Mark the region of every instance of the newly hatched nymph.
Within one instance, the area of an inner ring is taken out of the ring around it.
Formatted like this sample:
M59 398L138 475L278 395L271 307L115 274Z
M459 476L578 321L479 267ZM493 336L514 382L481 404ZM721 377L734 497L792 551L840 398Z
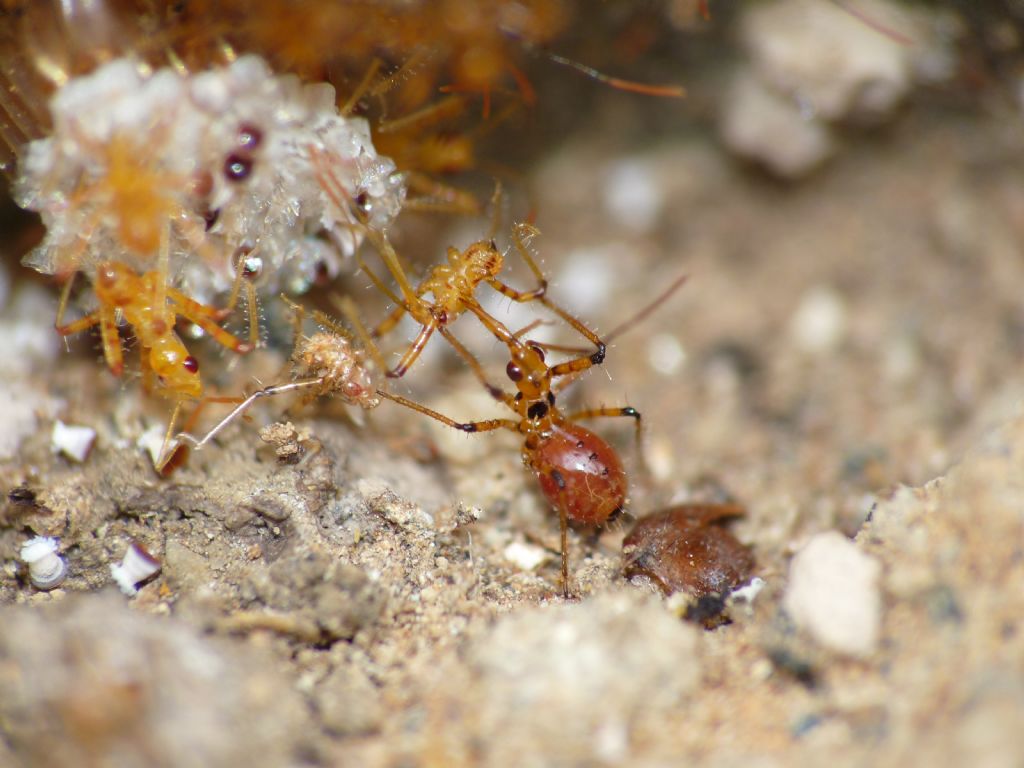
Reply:
M105 359L115 376L121 376L124 368L122 347L118 327L118 313L132 328L141 348L142 375L145 389L169 396L175 399L186 398L198 399L202 393L198 361L190 354L175 331L176 318L180 315L198 326L224 347L238 353L248 353L254 345L242 341L218 325L231 310L214 308L195 301L167 284L165 274L159 270L139 274L122 263L111 261L97 266L94 288L100 306L96 311L65 325L59 315L56 329L63 336L72 335L99 324Z
M161 269L139 274L123 263L112 261L98 265L94 285L100 308L77 320L64 325L63 318L68 292L62 297L56 328L61 335L67 336L99 325L105 359L115 376L121 376L124 370L123 353L118 324L119 317L130 325L139 344L143 386L146 391L169 397L175 404L167 427L162 458L156 464L157 471L163 473L174 453L167 453L168 440L173 433L181 410L186 402L202 400L203 394L198 361L188 350L174 328L179 315L200 327L225 348L244 355L253 349L253 343L242 341L218 325L232 308L218 309L199 303L167 284L166 273Z
M595 362L600 363L604 354L604 344L599 337L569 313L546 297L547 281L527 246L530 239L539 232L530 224L521 223L513 226L513 241L516 249L537 280L537 287L529 291L518 291L497 278L504 265L504 257L492 239L476 242L460 253L455 247L447 250L447 263L435 266L418 286L413 286L392 247L384 236L371 232L368 237L376 245L385 264L399 286L400 295L396 297L376 274L361 262L362 267L377 287L399 305L373 332L378 337L388 332L407 314L421 326L421 330L396 367L386 373L390 377L402 377L416 360L436 330L452 342L448 326L464 312L469 311L481 318L486 315L475 294L480 284L486 284L502 295L518 303L539 302L575 329L598 349ZM433 296L433 301L425 299L427 295Z
M528 248L528 241L540 232L532 225L524 223L515 224L512 234L515 248L536 279L537 288L521 292L498 278L504 266L504 256L493 240L497 227L497 213L500 209L501 189L499 185L492 201L495 212L490 237L472 244L462 251L450 246L446 253L446 262L435 266L416 286L412 283L397 253L384 233L364 223L363 232L374 245L399 289L397 296L357 253L360 266L376 287L397 306L373 331L372 338L377 339L395 328L405 315L409 315L421 328L395 368L385 371L388 378L401 378L416 361L434 333L439 332L455 345L448 327L466 311L479 315L486 314L476 296L478 288L484 284L516 303L539 302L595 345L603 359L604 345L600 338L569 313L547 298L547 280ZM346 206L347 197L343 188L335 179L325 164L320 170L319 181L326 194L339 206Z
M518 391L513 395L490 383L479 362L459 341L447 333L447 338L464 358L490 394L516 413L517 418L462 423L400 396L381 391L381 395L457 429L472 433L508 429L523 436L522 456L525 466L533 472L546 499L559 514L561 543L561 574L563 595L570 595L567 542L568 525L572 523L588 526L601 526L622 510L626 502L627 476L619 455L605 440L575 422L583 419L606 416L630 417L635 420L638 440L641 427L641 414L632 407L606 407L563 414L556 405L556 379L575 376L604 360L605 344L598 339L596 352L548 366L542 343L523 339L479 307L474 312L486 328L507 347L510 359L505 372Z
M564 596L569 596L567 534L569 523L597 527L609 522L625 507L628 482L621 459L614 448L598 435L576 423L581 420L600 417L628 417L634 419L637 445L639 450L642 426L641 414L632 406L589 408L563 415L557 406L556 395L580 375L604 360L606 344L587 328L583 336L595 339L595 350L554 365L547 364L545 349L574 350L522 338L529 328L514 332L480 308L473 312L491 334L507 347L510 359L505 373L517 390L513 395L490 383L481 365L469 350L450 334L446 336L490 394L516 413L517 419L498 419L461 423L411 400L385 392L379 394L461 431L472 433L508 429L523 435L522 455L525 466L533 472L546 499L559 514L561 543L561 577ZM683 275L674 280L659 296L609 333L604 339L610 340L639 324L686 282L687 276ZM573 327L584 326L573 317Z
M358 334L363 337L365 348L356 343L349 331L322 312L314 311L312 316L323 328L309 336L302 335L302 327L306 312L304 308L282 296L293 312L295 327L295 342L291 361L294 381L268 386L254 392L240 403L202 438L198 440L185 432L177 434L176 441L179 445L186 444L197 450L201 449L236 419L247 411L258 399L294 392L302 392L304 404L324 395L336 395L344 402L368 410L376 407L380 401L377 385L377 371L383 368L376 348L359 319L354 305L350 300L342 299L341 304L343 312Z

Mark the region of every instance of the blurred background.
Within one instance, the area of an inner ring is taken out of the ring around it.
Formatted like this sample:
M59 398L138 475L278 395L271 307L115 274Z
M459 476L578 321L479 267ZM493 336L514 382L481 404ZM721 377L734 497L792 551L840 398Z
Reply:
M414 277L439 262L448 245L461 248L488 235L495 217L503 249L512 221L533 221L542 233L532 243L557 300L598 331L608 332L645 307L680 273L690 280L649 318L613 341L604 365L565 393L565 406L632 405L645 414L648 473L639 469L627 424L597 424L626 458L633 480L630 511L638 517L671 502L732 500L748 510L732 530L754 550L760 576L780 580L793 553L815 532L835 528L852 537L901 484L921 485L947 471L986 431L1010 418L1024 389L1020 360L1024 350L1024 185L1024 3L825 0L582 2L308 2L145 3L2 4L6 182L16 179L19 142L48 135L46 103L56 81L80 76L123 54L190 72L219 64L229 53L260 53L278 71L333 84L343 105L378 60L380 79L351 108L368 120L377 148L417 182L411 195L431 211L403 210L388 233ZM19 262L45 233L35 215L21 210L5 195L0 206L0 388L7 389L0 467L4 487L46 487L71 471L50 451L48 425L56 415L99 431L96 451L79 473L123 472L122 499L156 482L134 443L143 428L164 418L165 405L139 398L137 380L115 381L99 358L98 337L82 334L63 343L52 329L59 286ZM464 436L385 403L363 431L329 418L344 410L329 404L310 411L316 434L356 481L371 476L432 512L459 503L485 510L472 550L494 587L487 613L542 596L556 577L556 559L549 557L530 580L500 558L512 540L557 553L557 528L521 467L516 435ZM420 364L393 388L459 420L504 415L455 355L435 338ZM287 363L290 330L274 296L263 297L265 350L243 361L196 342L208 381L225 393L268 381ZM229 507L253 467L232 462L256 452L258 426L282 415L273 403L183 470L176 483L228 482L219 502ZM578 538L571 545L584 595L616 581L622 528L612 528L591 549ZM383 319L389 304L349 262L335 281L314 288L302 301L330 310L332 292L354 296L368 323ZM500 382L507 359L504 348L464 318L454 329ZM365 663L397 712L401 677L368 650ZM484 305L511 328L537 315L493 296ZM719 670L727 702L743 699L746 678ZM771 716L751 719L755 744L772 745ZM511 252L508 283L527 288L532 278ZM388 355L400 352L417 328L406 324L385 344ZM564 343L576 343L558 324L537 329ZM435 618L441 638L464 616ZM504 191L496 218L490 202L496 179ZM380 723L366 743L386 753ZM421 645L391 645L429 662ZM75 306L90 306L86 288Z

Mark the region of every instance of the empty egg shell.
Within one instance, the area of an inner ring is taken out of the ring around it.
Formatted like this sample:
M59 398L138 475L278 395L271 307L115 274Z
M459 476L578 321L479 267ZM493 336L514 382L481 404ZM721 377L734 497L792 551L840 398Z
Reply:
M682 591L697 597L715 594L724 595L750 578L754 565L752 554L722 523L742 515L745 511L737 505L685 504L661 511L639 520L623 541L624 571L626 576L642 575L654 580L666 595Z

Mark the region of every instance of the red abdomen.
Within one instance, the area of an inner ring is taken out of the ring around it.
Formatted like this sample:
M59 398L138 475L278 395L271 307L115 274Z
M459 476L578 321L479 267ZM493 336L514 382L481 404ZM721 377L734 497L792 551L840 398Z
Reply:
M565 424L555 427L551 435L533 451L527 452L527 462L536 474L543 493L556 510L564 511L571 521L588 525L600 525L624 505L627 486L627 478L620 459L612 447L597 435L575 424Z

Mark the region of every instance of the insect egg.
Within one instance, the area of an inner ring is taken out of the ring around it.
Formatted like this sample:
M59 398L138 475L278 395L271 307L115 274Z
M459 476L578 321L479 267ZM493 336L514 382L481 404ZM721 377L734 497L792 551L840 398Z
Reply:
M278 75L259 57L247 54L224 66L193 72L151 68L131 57L115 59L86 74L68 79L50 99L51 135L27 144L22 154L13 196L22 207L39 212L48 231L42 244L26 257L25 264L47 274L83 272L91 279L100 263L121 262L141 273L152 271L164 243L169 256L167 272L188 297L206 305L233 287L235 263L226 257L245 244L259 247L267 280L259 288L267 293L308 288L318 277L313 267L322 259L333 276L363 240L357 223L386 228L405 202L405 180L391 160L376 153L366 119L339 113L333 88L325 83L303 84L294 75ZM321 184L325 176L331 178L331 195Z
M262 132L254 126L250 125L242 125L239 129L237 137L237 146L242 150L246 152L252 152L258 147L262 141Z
M252 160L239 154L230 154L225 162L224 173L228 180L234 182L239 182L245 180L249 175L252 169L253 164Z

